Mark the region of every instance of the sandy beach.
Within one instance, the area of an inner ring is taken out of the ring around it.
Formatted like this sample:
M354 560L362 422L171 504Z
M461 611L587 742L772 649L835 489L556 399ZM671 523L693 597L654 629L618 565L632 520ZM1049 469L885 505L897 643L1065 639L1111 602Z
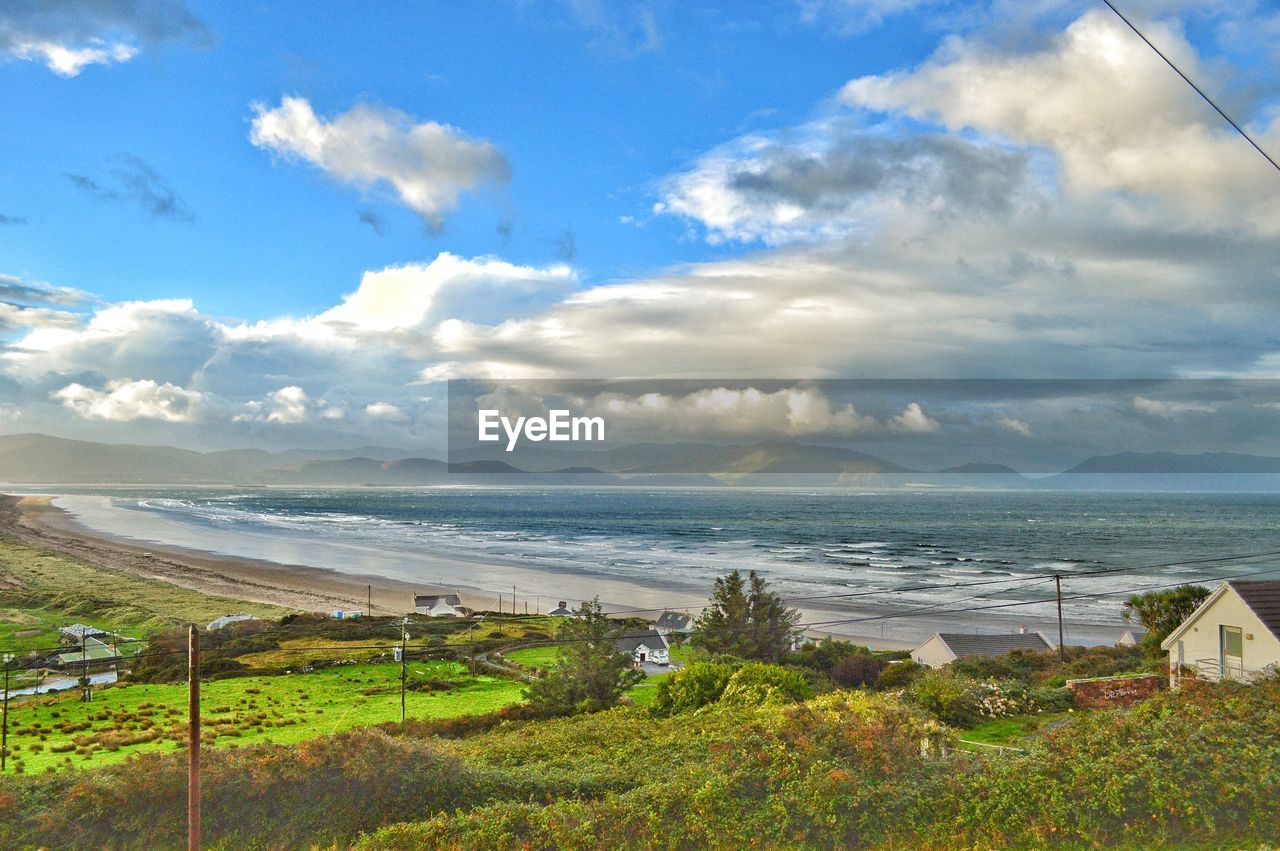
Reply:
M258 543L248 535L220 532L233 555L167 543L160 528L126 537L92 528L59 506L52 495L0 496L0 529L25 541L86 559L101 566L185 587L202 593L308 611L329 612L336 609L367 609L371 598L373 614L410 612L414 593L457 592L468 607L490 610L501 607L511 612L514 585L516 612L545 611L561 599L573 604L598 596L607 610L655 618L663 608L698 610L706 599L677 587L595 575L586 576L545 566L533 567L499 559L450 556L421 552L412 555L412 576L430 577L432 581L418 581L377 572L348 568L340 570L306 563L308 550L298 550L294 561L272 551L271 558L246 557ZM831 605L799 605L803 624L814 624L811 634L830 634L883 649L909 649L936 631L1008 632L1024 626L1056 638L1056 624L993 613L954 614L867 622L863 619L894 611L861 601L856 606L842 600ZM1069 624L1068 639L1073 643L1113 643L1120 628L1093 624Z

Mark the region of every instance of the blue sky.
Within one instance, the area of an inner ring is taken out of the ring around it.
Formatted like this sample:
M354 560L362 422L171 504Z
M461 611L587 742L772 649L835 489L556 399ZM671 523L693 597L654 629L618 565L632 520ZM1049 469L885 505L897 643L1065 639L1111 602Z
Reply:
M1101 4L1047 0L773 0L755 3L578 0L372 3L338 14L309 3L214 4L197 0L16 0L0 10L0 430L199 445L439 445L445 377L1272 377L1280 366L1277 175ZM1270 3L1131 0L1132 17L1269 148L1280 151L1275 43L1280 19ZM1013 440L1037 432L1012 412L1001 412ZM1164 408L1162 423L1208 413L1185 405Z
M623 12L616 23L596 23L569 4L384 2L342 14L317 15L310 3L230 4L191 4L209 33L175 39L116 66L87 65L75 78L60 77L37 62L5 62L6 118L0 128L6 155L0 185L3 212L28 218L29 228L0 230L0 244L9 272L85 289L110 300L192 295L204 311L256 319L330 306L367 269L450 251L463 255L499 254L517 263L543 264L569 255L588 281L632 277L668 264L721 256L726 252L687 238L681 222L653 221L641 229L620 221L625 216L648 220L657 180L685 165L700 152L747 129L803 122L850 77L913 62L927 53L936 38L904 21L869 38L849 40L802 21L794 4L691 4L657 18L656 44L648 45L642 25ZM358 103L373 103L460 128L501 148L513 173L506 188L471 195L436 233L380 190L334 185L313 169L279 162L248 141L253 102L276 103L285 95L307 98L319 114L333 116ZM103 175L120 153L136 156L156 170L190 210L192 221L151 218L141 209L105 204L78 191L66 174ZM357 217L364 211L377 216L386 232L380 236Z

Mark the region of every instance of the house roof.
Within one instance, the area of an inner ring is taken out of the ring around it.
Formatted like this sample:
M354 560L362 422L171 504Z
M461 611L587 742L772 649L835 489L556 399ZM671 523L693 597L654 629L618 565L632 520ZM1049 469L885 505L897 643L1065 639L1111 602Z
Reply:
M664 611L660 616L655 623L655 627L661 629L682 630L690 628L693 622L692 616L686 613L670 611Z
M59 627L59 632L66 636L73 637L78 639L88 637L107 635L106 631L95 627L77 623L67 626Z
M113 659L118 655L110 646L94 638L86 638L84 642L83 653L78 649L64 653L58 654L60 660L65 664L74 664L83 661L87 662Z
M222 616L212 621L207 625L207 629L211 631L217 630L231 623L246 621L258 620L258 618L242 612L241 614L227 615Z
M1222 582L1161 644L1162 649L1169 650L1175 643L1198 618L1229 589L1233 590L1246 604L1264 626L1278 638L1280 638L1280 580L1253 580L1249 581L1231 580Z
M1280 580L1259 580L1243 581L1235 580L1228 583L1239 595L1259 619L1276 637L1280 639Z
M455 594L438 594L436 595L415 595L415 608L432 608L442 600L447 604L455 607L461 605L461 600L459 595Z
M1028 633L984 634L938 633L938 637L945 643L958 658L970 656L1000 656L1016 650L1026 650L1040 652L1048 651L1054 649L1039 632Z
M548 616L574 616L576 613L572 610L568 608L563 604L562 604L547 612Z
M634 653L637 648L644 645L651 649L668 649L668 644L664 636L655 630L651 629L646 631L624 633L615 639L615 647L620 652L630 654Z

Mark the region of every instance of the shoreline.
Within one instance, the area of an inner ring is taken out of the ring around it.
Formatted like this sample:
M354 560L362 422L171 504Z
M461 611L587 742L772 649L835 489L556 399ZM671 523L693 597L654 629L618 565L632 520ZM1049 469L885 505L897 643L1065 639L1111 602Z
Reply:
M84 559L106 568L177 585L200 593L306 611L329 613L336 609L367 609L371 592L373 615L410 613L413 593L458 592L466 606L480 610L495 610L499 593L485 588L540 588L544 593L517 593L516 611L546 611L562 598L575 604L598 595L606 611L635 613L653 619L665 608L698 610L707 599L677 586L577 574L545 567L536 568L489 558L469 559L428 553L415 555L415 567L441 581L412 581L380 574L221 553L119 535L93 528L54 502L58 495L0 496L0 533ZM816 624L808 632L816 636L830 635L878 649L911 649L937 631L1011 632L1023 625L1056 640L1056 627L1037 620L1000 617L944 617L895 623L891 607L861 606L801 606L802 622ZM1096 643L1119 627L1069 622L1068 643ZM878 634L886 621L858 624L856 620L890 614L888 634ZM502 610L511 611L512 591L502 591Z

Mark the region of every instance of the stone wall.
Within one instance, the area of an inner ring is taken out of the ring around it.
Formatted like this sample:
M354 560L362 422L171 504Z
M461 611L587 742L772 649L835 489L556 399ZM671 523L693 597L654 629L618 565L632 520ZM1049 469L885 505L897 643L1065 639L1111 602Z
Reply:
M1128 705L1148 698L1162 687L1163 678L1156 674L1132 676L1068 680L1067 685L1073 693L1075 706L1083 708L1095 708Z

